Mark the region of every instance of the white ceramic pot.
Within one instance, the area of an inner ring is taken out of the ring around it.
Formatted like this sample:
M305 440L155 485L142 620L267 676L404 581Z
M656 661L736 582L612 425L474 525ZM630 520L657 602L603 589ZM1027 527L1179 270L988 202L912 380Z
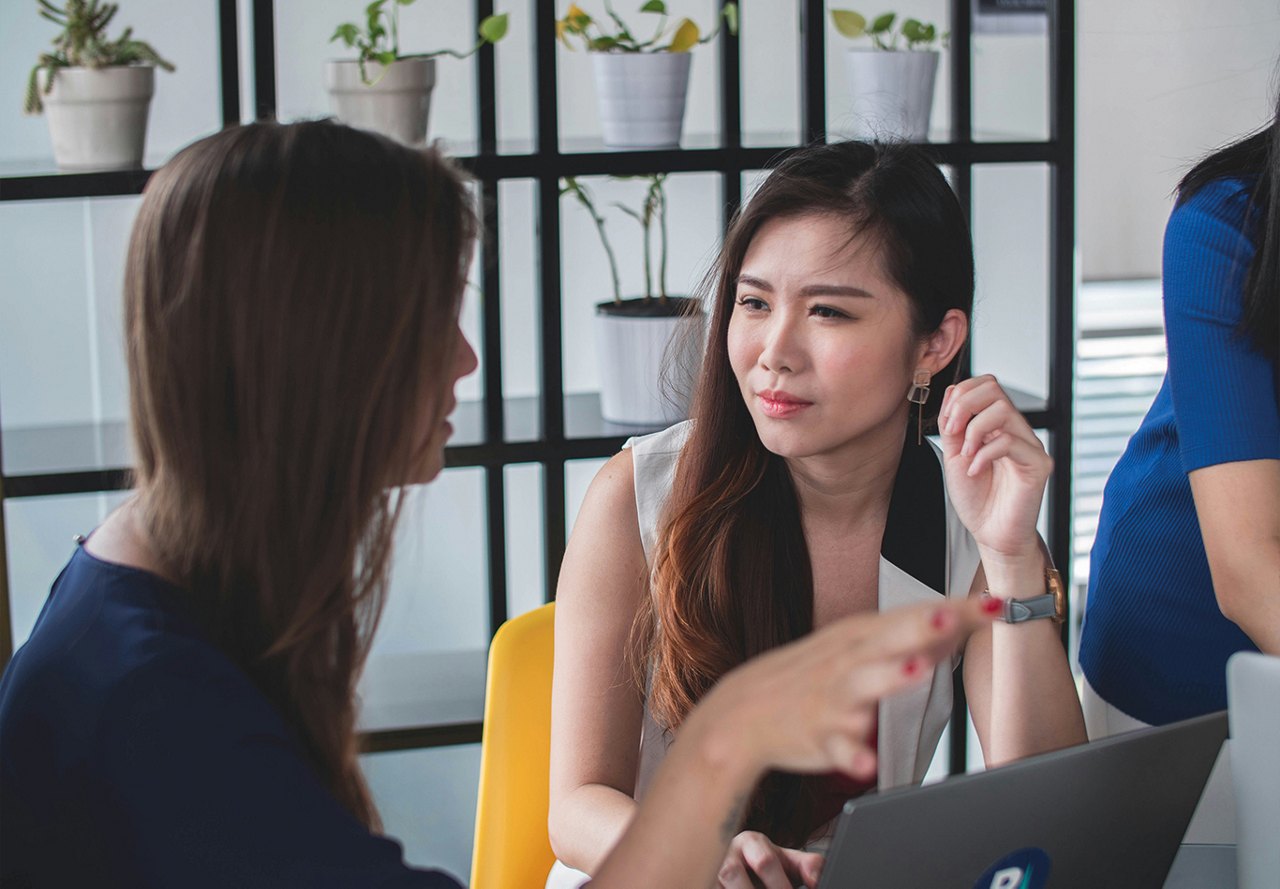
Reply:
M40 70L38 83L48 122L55 160L59 168L70 170L112 170L141 168L150 101L154 91L154 66L148 65L100 68L60 68L53 76L52 89L46 94L48 71Z
M686 418L697 362L696 354L703 317L701 313L668 317L640 317L609 314L606 310L612 303L597 304L595 319L595 340L601 383L601 413L606 421L628 425L667 426Z
M612 148L655 148L678 147L682 131L691 62L690 52L626 53L597 52L592 54L604 144Z
M923 141L927 139L940 53L936 50L918 51L889 51L874 49L847 49L846 54L846 70L852 100L853 134L858 139L904 139L910 141Z
M385 67L375 62L366 63L365 67L372 85L362 82L359 62L344 60L325 62L325 84L329 94L331 110L337 119L350 126L375 131L408 145L420 145L426 141L431 94L436 80L436 59L409 58L398 60Z

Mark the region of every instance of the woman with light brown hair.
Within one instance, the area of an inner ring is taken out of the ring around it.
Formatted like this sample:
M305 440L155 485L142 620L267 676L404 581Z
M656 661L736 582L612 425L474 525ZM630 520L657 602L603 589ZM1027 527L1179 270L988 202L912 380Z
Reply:
M630 443L600 471L588 492L567 549L557 593L550 829L558 861L548 880L549 889L577 886L598 867L641 805L651 805L653 775L680 739L695 708L726 672L852 615L892 615L904 605L985 599L1009 622L976 633L963 650L964 689L989 766L1086 740L1080 706L1059 635L1064 600L1035 526L1052 460L994 377L958 378L975 288L972 249L964 214L939 169L916 145L848 143L801 148L774 169L732 223L708 287L710 333L689 421ZM718 876L722 887L815 885L833 818L853 795L922 781L952 712L952 675L960 654L939 663L927 682L881 702L868 730L880 756L874 775L771 773L732 826L735 836ZM937 418L941 448L923 438Z
M358 766L354 688L382 608L402 485L430 481L442 468L455 382L476 368L476 357L458 328L458 313L476 225L464 180L445 159L335 123L235 127L191 145L155 174L147 187L130 243L125 285L131 404L137 458L136 493L75 548L30 637L0 680L0 879L5 887L117 886L244 887L457 886L452 877L407 868L396 843L378 836L378 816ZM729 677L691 717L653 793L657 805L639 817L600 874L599 886L703 886L711 879L729 838L722 831L766 767L867 772L875 763L867 742L867 714L881 695L912 683L983 619L980 608L928 607L881 619L855 618Z

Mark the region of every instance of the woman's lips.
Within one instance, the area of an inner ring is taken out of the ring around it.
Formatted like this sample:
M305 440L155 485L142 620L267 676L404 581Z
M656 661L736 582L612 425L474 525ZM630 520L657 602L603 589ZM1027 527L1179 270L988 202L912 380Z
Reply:
M757 393L763 413L770 418L779 419L785 419L794 417L801 413L808 407L812 406L812 402L804 401L786 393L770 391L765 391Z

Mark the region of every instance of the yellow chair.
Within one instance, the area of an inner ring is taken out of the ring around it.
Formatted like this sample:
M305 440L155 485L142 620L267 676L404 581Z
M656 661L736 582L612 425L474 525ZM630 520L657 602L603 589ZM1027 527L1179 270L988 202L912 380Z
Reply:
M555 859L548 838L550 730L554 613L554 602L503 623L492 641L489 655L477 813L470 887L474 889L541 889Z

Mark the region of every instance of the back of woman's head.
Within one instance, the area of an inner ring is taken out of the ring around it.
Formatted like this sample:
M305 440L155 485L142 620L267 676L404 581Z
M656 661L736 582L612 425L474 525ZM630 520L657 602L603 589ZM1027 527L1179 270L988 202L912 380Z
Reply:
M129 371L140 502L157 555L185 587L215 643L244 669L293 724L316 766L342 801L370 825L377 820L355 764L353 685L381 606L397 508L388 488L421 476L424 463L436 458L424 439L446 412L458 308L475 224L463 180L441 157L335 124L318 122L291 125L257 124L226 130L184 149L149 182L133 232L125 279Z
M649 683L651 710L662 725L675 729L701 697L728 670L761 652L803 636L812 629L813 612L811 568L793 483L783 460L764 449L730 364L727 343L740 272L754 237L767 222L819 214L847 223L847 243L832 245L833 250L874 245L885 275L907 296L914 333L921 338L937 330L949 309L971 314L974 285L972 247L965 214L939 170L921 149L905 144L846 143L807 147L786 158L769 175L731 225L711 280L710 330L692 411L694 422L677 467L673 489L665 509L652 578L653 589L637 621L638 681ZM799 845L807 838L815 806L813 794L797 778L774 776L767 779L749 812L747 824L780 842ZM936 376L925 417L935 419L946 383L954 381L959 356Z

